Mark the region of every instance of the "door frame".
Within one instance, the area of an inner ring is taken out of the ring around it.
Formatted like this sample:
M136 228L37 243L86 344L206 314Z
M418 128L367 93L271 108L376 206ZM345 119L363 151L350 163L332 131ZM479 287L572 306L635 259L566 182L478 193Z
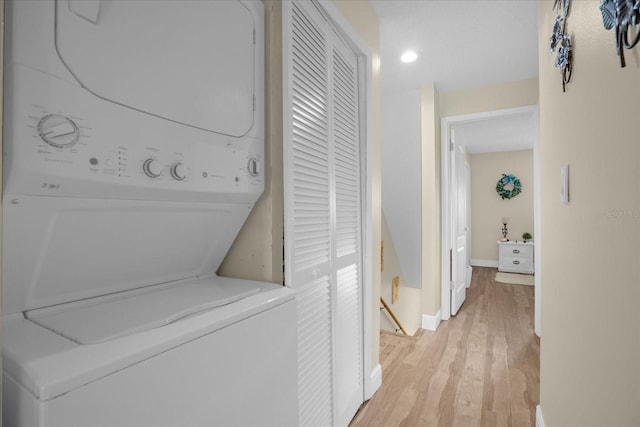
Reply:
M452 237L451 218L451 199L450 195L451 185L451 178L450 174L452 157L449 145L452 127L458 124L525 113L530 115L534 124L533 144L534 180L534 218L535 264L535 284L534 288L535 298L535 333L541 337L541 312L540 308L541 294L541 245L540 196L540 174L538 116L538 105L529 105L520 107L482 112L441 118L441 183L440 187L441 203L441 320L448 320L451 316L451 303L449 273L449 255L451 248Z

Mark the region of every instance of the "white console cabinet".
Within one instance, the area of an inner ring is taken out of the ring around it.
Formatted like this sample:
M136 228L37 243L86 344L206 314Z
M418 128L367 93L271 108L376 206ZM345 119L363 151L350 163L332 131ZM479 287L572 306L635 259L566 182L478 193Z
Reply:
M502 272L507 272L533 274L534 272L534 242L512 241L502 242L498 240L499 254L499 259L498 270Z

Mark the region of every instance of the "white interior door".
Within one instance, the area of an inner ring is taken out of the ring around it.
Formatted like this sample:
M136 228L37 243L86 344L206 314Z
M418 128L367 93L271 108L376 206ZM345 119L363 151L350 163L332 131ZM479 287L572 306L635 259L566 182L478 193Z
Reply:
M336 37L333 41L331 60L331 136L333 159L332 192L335 209L335 230L334 265L336 290L335 321L335 367L336 415L335 426L347 425L363 401L363 383L362 302L361 298L362 286L361 219L362 215L361 198L360 136L359 127L357 56L341 39Z
M285 19L290 19L284 30L283 44L286 54L283 72L287 74L285 87L284 107L285 137L284 141L285 207L285 284L297 290L298 326L298 420L300 425L331 425L333 421L333 344L330 234L331 230L330 181L328 110L329 99L328 42L320 14L312 8L304 9L298 2L286 2Z
M465 221L466 243L466 288L470 287L472 275L471 258L471 168L468 162L465 159L465 187L466 201L465 199L466 207Z
M362 299L362 221L360 127L357 57L343 41L313 2L293 1L284 3L283 52L285 80L284 88L285 256L285 278L287 285L297 290L298 310L298 359L299 425L310 426L347 425L364 399Z
M467 207L466 180L464 147L458 147L454 142L452 142L454 153L452 157L452 217L452 243L451 290L451 315L455 315L464 301L466 296L467 258L467 235L466 230L467 226L466 219Z

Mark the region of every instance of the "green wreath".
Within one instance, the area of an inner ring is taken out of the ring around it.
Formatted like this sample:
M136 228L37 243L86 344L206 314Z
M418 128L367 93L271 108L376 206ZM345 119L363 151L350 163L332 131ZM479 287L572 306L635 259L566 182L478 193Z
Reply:
M516 196L521 193L522 189L520 180L513 175L502 174L502 178L497 182L496 186L496 190L499 196L503 199L510 199Z

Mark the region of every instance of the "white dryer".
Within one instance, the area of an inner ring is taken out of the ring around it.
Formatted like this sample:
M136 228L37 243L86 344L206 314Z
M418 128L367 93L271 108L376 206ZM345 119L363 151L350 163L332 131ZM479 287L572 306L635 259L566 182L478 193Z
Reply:
M274 284L218 277L215 273L264 187L264 14L261 1L56 0L58 1L5 1L5 59L2 328L3 426L281 426L297 424L296 312L293 291Z

